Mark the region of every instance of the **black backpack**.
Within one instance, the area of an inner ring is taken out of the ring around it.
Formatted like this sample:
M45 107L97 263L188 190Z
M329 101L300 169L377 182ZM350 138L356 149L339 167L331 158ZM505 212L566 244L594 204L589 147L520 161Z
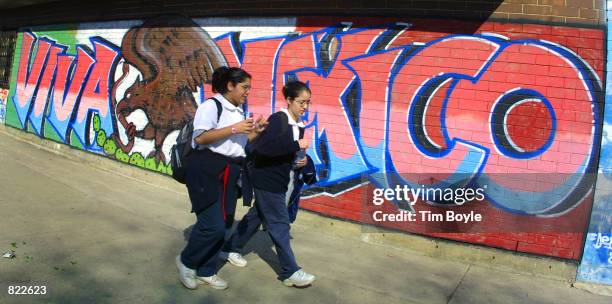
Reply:
M179 133L175 144L171 149L171 158L170 162L172 170L172 177L179 182L185 184L186 180L186 174L187 158L192 150L191 144L193 133L193 118L191 121L184 125ZM222 106L220 101L214 98L209 98L215 102L217 109L217 121L218 123L222 112Z

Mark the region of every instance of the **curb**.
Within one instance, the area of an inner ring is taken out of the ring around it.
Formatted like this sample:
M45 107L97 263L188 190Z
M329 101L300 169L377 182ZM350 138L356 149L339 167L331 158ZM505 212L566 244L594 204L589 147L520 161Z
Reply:
M418 235L398 232L377 227L366 226L368 232L364 232L365 225L340 219L331 218L314 212L301 209L298 224L323 229L327 232L341 237L351 237L367 243L396 249L409 251L414 254L474 265L507 272L533 276L570 283L575 282L577 267L577 261L573 261L514 252L495 248L449 240L431 238ZM369 232L375 229L378 232Z
M45 150L65 158L86 163L98 169L141 181L159 188L162 188L179 193L185 193L185 186L174 181L171 177L156 172L145 170L139 167L120 162L101 155L77 149L65 144L42 138L34 134L0 124L0 133L3 133L17 140L31 145L37 148Z
M605 296L609 296L612 297L612 286L607 285L603 285L592 283L579 282L575 282L572 286L578 289L581 289L591 293Z

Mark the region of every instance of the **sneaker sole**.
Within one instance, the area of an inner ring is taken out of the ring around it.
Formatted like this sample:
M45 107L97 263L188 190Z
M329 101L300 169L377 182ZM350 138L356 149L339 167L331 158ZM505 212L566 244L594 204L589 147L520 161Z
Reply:
M193 290L197 289L197 286L193 287L188 286L180 277L179 280L184 287L188 289Z
M237 267L241 267L242 268L247 266L247 263L243 264L240 264L236 263L229 259L226 260L232 265Z
M219 255L219 258L229 263L234 266L239 267L246 267L248 263L246 261L244 264L240 264L236 263L229 259L229 255L227 256L223 256Z
M222 286L216 286L212 285L209 283L205 281L198 279L198 284L205 285L206 285L214 289L220 290L224 290L228 288L229 286L230 285Z
M298 285L298 284L291 282L289 282L283 281L283 284L288 287L299 287L297 288L306 287L312 285L312 284L315 280L314 278L306 283Z
M194 287L188 286L188 284L183 281L180 275L180 268L179 261L177 258L175 261L176 266L179 271L179 280L184 287L188 289L194 290L197 289L197 285Z

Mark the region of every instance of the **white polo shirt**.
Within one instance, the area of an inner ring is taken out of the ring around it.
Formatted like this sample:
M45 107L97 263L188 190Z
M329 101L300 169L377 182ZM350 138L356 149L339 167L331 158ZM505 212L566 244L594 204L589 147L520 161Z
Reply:
M292 127L293 135L293 139L295 140L299 140L299 127L304 128L305 126L302 120L298 121L300 122L295 121L292 116L289 112L287 108L281 108L280 112L281 111L284 112L288 117L288 124Z
M221 102L222 108L221 115L217 123L217 107L214 101L209 99L199 105L194 118L194 128L193 137L194 139L205 131L223 128L232 125L245 119L243 111L240 106L235 106L226 99L220 94L216 94L214 97ZM192 148L199 146L198 149L208 148L214 152L231 157L246 157L244 149L248 141L247 134L233 134L231 136L208 145L198 145L192 139Z

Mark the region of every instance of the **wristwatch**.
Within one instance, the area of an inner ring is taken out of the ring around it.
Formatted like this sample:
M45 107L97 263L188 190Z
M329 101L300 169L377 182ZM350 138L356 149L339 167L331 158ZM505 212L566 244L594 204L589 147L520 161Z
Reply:
M236 128L234 127L231 128L231 133L233 134L237 134L238 132Z

